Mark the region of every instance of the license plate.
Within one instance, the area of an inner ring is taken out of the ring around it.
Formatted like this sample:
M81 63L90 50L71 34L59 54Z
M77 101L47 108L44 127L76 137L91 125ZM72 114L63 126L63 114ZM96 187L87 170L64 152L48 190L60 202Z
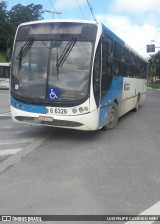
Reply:
M53 117L45 116L39 116L39 119L40 121L51 122L53 121Z

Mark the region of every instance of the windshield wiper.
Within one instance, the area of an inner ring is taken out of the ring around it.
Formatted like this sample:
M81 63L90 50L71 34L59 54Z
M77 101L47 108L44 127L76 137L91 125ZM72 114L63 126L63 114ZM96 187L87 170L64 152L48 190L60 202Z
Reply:
M19 71L21 67L21 63L23 59L33 44L34 42L34 38L29 38L24 44L21 48L21 49L16 59L20 60L19 61Z
M68 42L59 58L58 57L58 52L57 55L57 63L56 64L57 68L60 67L62 67L65 61L73 48L75 44L77 39L75 38L77 37L72 37L70 41Z

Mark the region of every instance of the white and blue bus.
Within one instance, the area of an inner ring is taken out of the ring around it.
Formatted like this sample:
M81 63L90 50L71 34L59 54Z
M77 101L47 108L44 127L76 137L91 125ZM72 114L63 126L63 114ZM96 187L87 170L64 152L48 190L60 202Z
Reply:
M38 21L21 24L18 28L15 36L11 72L11 88L10 90L11 112L13 120L18 122L84 130L112 129L116 126L119 117L131 110L137 111L140 103L144 100L146 91L147 65L147 61L132 49L128 45L105 26L101 23L96 21L66 20L50 20L46 21Z
M5 63L0 63L0 89L9 89L9 85L10 73L10 62L3 62Z

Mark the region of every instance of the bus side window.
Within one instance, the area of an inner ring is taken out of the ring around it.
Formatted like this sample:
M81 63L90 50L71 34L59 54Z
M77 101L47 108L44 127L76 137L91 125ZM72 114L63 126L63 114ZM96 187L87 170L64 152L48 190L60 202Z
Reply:
M102 72L101 89L103 91L108 91L108 90L110 87L112 80L112 74L111 76L112 71L111 67L111 63L109 63L110 48L110 44L108 42L104 41L102 43Z
M116 61L114 61L113 66L113 73L115 76L120 75L120 63Z

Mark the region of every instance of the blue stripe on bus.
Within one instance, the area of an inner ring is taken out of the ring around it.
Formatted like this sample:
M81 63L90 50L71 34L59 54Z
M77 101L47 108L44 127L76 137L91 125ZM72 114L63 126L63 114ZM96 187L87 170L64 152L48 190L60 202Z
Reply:
M114 76L112 82L110 89L107 91L101 102L101 104L102 108L100 108L99 121L99 127L103 127L105 125L109 123L110 116L110 111L112 107L112 103L116 100L119 95L122 94L123 86L123 77ZM107 106L108 105L110 106Z
M45 114L46 112L46 107L44 106L38 106L30 104L26 104L19 102L16 100L11 96L10 98L11 104L12 106L19 110L27 112L36 113Z
M125 45L125 42L115 34L107 27L102 23L102 29L112 38L113 38L118 41L122 44Z

